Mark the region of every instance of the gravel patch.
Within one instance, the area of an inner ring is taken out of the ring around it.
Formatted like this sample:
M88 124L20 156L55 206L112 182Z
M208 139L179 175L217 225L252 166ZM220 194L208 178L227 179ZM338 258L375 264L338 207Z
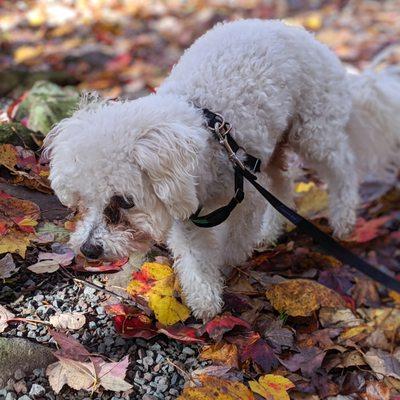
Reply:
M171 400L177 398L185 384L185 372L189 373L198 368L204 367L206 363L197 361L198 347L177 342L164 337L158 337L148 341L141 339L123 339L114 329L112 318L106 314L104 306L110 299L110 295L90 287L77 283L65 276L59 271L51 275L34 275L22 269L20 274L0 289L0 303L6 306L8 310L20 317L26 317L48 321L50 316L58 312L78 312L86 314L87 322L81 330L70 332L74 337L91 352L101 354L113 360L119 360L129 353L131 362L125 379L135 387L131 393L97 392L91 397L88 391L76 391L65 386L57 396L49 385L44 368L36 368L28 377L19 369L6 383L5 387L0 388L0 400L59 399L102 399L109 400L128 399L153 400L158 399ZM32 341L55 349L55 344L46 327L39 324L18 323L12 325L0 336L5 337L27 338ZM89 276L81 275L79 279L85 279L103 285L108 277L93 275Z

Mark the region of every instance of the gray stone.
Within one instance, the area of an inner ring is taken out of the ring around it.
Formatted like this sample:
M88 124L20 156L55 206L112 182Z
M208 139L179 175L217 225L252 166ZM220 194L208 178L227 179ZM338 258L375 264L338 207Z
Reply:
M0 387L5 387L7 380L14 376L15 373L18 369L22 370L25 374L30 374L35 368L44 368L48 365L56 360L51 351L51 350L43 346L33 343L28 340L19 338L8 338L0 337Z
M31 397L36 398L43 396L46 392L45 388L42 386L38 384L34 383L32 386L30 391L29 394Z
M18 400L32 400L31 397L27 396L28 395L24 395L20 397L19 396Z
M192 348L188 347L184 347L182 351L182 353L186 354L187 355L192 356L196 353L195 352Z
M5 400L15 400L17 397L14 393L10 392L9 391L5 397Z

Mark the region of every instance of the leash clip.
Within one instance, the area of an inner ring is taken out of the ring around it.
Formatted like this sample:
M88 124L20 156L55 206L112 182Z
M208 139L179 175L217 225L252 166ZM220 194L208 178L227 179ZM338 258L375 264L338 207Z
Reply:
M228 141L227 135L228 135L232 128L230 124L224 121L223 117L218 114L217 115L221 118L221 122L215 122L213 129L217 136L220 144L224 146L227 152L229 160L236 166L245 171L245 167L244 165L237 155L233 150Z

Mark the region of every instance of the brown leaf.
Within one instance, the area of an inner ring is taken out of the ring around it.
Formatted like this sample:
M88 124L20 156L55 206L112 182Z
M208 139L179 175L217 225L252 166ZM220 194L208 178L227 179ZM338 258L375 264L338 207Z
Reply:
M14 318L16 316L10 312L4 307L1 304L0 306L0 333L5 331L4 330L7 328L9 320Z
M20 270L20 268L17 268L15 264L11 254L7 253L1 260L0 258L0 279L5 279L10 277Z
M263 333L263 336L269 344L273 347L276 352L281 352L282 348L292 348L294 341L294 333L291 329L284 327L282 320L273 320L265 330Z
M390 398L390 388L386 386L383 382L371 381L369 381L366 386L366 392L361 394L361 398L364 400L389 400Z
M303 375L307 377L311 377L315 372L316 370L320 368L326 353L318 348L314 347L315 348L303 349L302 348L301 352L294 355L288 359L284 360L280 359L281 363L292 372L298 371L300 369Z
M322 307L319 313L319 319L321 324L324 328L331 327L354 327L360 325L363 321L355 316L351 310L347 308L342 308L338 309L327 307Z
M394 355L388 353L382 350L371 348L364 356L365 360L371 368L377 375L378 379L388 376L398 379L400 379L400 354Z
M59 361L48 366L46 373L48 375L50 384L56 393L59 393L62 388L65 384L76 390L97 390L100 386L107 390L116 391L125 391L131 389L132 385L125 381L126 370L129 364L129 356L127 356L119 362L106 362L101 357L91 354L73 338L52 330L51 334L60 346L60 350L54 353Z
M59 329L64 329L77 330L81 328L85 325L86 321L86 317L82 314L74 313L57 313L49 318L50 323L52 324L54 328Z
M322 307L344 308L346 305L343 299L337 293L326 287L314 281L303 279L293 279L272 286L266 293L267 298L269 299L273 307L280 312L285 312L291 316L310 316L315 311Z
M353 299L355 299L357 307L364 305L370 307L375 307L380 304L380 300L378 290L378 286L377 282L369 279L363 278L356 278L356 284L352 291L352 295Z
M219 364L223 364L231 367L238 368L238 351L237 346L233 344L219 342L221 343L205 346L199 356L200 359L205 360L210 360Z

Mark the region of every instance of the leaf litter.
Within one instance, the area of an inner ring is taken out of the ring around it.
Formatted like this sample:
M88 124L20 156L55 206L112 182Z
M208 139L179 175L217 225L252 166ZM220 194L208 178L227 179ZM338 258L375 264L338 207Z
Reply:
M224 313L205 324L195 320L187 307L167 254L160 258L149 257L127 287L128 302L104 306L113 320L117 334L127 339L157 340L162 337L199 345L201 358L211 364L189 375L197 385L183 389L180 399L276 399L325 398L343 395L370 400L397 398L400 387L399 360L400 327L400 301L397 294L387 290L321 252L306 236L290 227L277 246L254 255L245 265L235 267L227 282ZM72 213L62 220L46 220L35 199L27 195L17 196L12 188L19 186L50 197L47 164L39 158L41 141L53 124L70 113L77 103L79 89L98 89L107 97L143 95L151 87L156 87L185 47L216 21L237 12L241 16L285 17L279 7L266 8L256 1L248 8L241 9L234 5L211 8L209 2L202 2L203 14L193 2L182 8L172 5L156 10L143 5L134 9L119 4L111 12L135 21L135 35L128 34L124 22L105 22L109 5L95 11L100 23L88 23L87 15L94 12L91 5L86 10L63 5L68 23L39 0L25 13L8 8L0 16L0 23L19 31L25 25L25 36L35 30L36 39L25 43L8 36L0 59L11 69L0 73L0 94L10 96L0 114L0 254L0 278L12 286L27 271L49 277L62 276L64 269L73 277L85 278L100 273L115 273L125 268L127 258L115 262L89 263L72 253L65 244L77 218ZM304 25L354 67L362 67L400 31L394 20L396 5L359 2L344 6L339 2L332 2L312 11L294 12L288 22ZM47 369L50 384L57 394L66 386L91 392L102 390L119 391L130 390L131 384L124 379L130 363L127 355L119 361L110 361L90 352L63 331L82 330L88 319L84 314L58 312L43 321L13 314L13 307L0 305L0 332L7 332L10 324L33 323L51 324L56 331L50 332L60 348L55 353L59 360ZM373 182L361 188L363 203L355 231L343 244L372 263L381 266L396 279L400 279L399 257L400 193L397 181L390 184ZM330 233L326 222L328 194L325 188L303 165L296 163L303 174L296 186L296 202L301 213ZM83 52L77 57L68 57L74 48L84 48L85 41L74 25L80 21L87 37L95 37L97 56L95 60ZM27 77L19 72L20 66L31 69ZM41 76L34 71L39 65L45 69ZM400 55L394 55L390 62L400 63ZM152 20L152 24L145 28L146 20ZM58 72L67 70L69 76Z

